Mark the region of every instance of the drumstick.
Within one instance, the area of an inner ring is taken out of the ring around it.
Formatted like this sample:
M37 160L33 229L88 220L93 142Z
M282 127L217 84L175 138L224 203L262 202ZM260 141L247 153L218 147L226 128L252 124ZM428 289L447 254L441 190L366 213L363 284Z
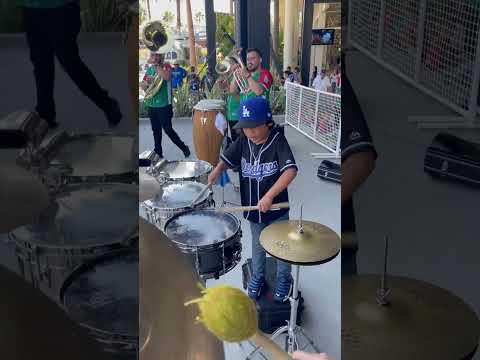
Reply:
M211 190L212 185L210 184L206 186L192 202L191 201L190 207L193 208L196 202L202 198L208 190Z
M259 206L240 206L238 207L224 207L218 208L215 210L226 212L237 212L252 211L259 210ZM284 202L280 203L272 204L272 206L270 210L278 210L282 209L289 208L289 203L287 202Z

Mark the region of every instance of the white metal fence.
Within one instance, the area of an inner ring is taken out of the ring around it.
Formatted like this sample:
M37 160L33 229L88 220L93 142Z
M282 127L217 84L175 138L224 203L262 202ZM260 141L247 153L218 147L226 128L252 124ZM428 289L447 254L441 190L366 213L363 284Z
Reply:
M454 121L475 125L475 118L480 110L478 97L480 84L480 0L350 0L349 11L349 43L391 71L460 114Z
M324 147L327 151L323 157L328 158L340 158L341 115L341 95L323 92L291 82L286 82L286 98L285 121L290 125L306 136Z

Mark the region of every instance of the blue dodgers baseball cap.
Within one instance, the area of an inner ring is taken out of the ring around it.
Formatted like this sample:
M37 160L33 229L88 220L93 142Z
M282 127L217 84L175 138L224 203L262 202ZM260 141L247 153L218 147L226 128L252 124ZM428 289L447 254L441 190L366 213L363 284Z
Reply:
M268 123L272 121L272 116L268 101L262 97L257 97L253 98L247 99L239 103L238 114L239 121L234 127L234 129L250 128L254 128Z

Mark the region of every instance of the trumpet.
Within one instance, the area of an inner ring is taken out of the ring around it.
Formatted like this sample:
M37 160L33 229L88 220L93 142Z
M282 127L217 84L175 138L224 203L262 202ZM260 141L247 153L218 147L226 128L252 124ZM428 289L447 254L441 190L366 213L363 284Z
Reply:
M221 76L229 76L232 70L233 63L239 64L242 69L245 69L245 66L242 61L240 57L240 53L242 49L234 49L229 55L225 57L225 59L220 62L215 66L215 72ZM246 79L240 75L237 71L233 71L233 75L237 85L239 88L241 93L248 93L248 83Z

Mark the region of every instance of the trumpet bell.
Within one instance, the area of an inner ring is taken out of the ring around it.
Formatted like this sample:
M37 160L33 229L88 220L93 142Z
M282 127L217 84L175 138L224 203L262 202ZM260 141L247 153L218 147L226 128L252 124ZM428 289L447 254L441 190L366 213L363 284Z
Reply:
M230 70L231 66L229 62L224 60L216 65L215 68L216 73L217 73L221 75L228 73Z

